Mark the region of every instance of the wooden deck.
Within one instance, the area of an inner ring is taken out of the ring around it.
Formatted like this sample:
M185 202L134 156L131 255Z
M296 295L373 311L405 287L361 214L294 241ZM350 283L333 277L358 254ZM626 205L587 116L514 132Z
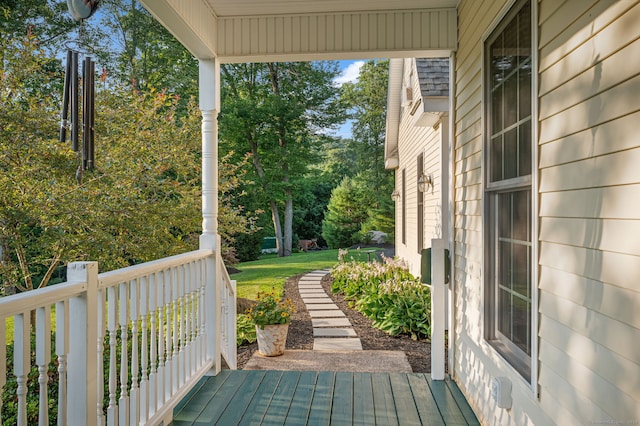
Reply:
M294 371L224 370L217 376L203 378L175 409L173 425L233 425L237 424L254 425L353 425L456 425L479 424L473 412L455 383L451 381L432 381L428 374L414 373L369 373Z

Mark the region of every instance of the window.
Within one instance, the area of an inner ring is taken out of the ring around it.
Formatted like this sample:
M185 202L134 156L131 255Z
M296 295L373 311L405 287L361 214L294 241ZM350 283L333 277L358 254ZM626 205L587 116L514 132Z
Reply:
M417 163L417 174L416 178L417 198L417 248L419 254L421 251L424 247L424 193L420 191L417 183L424 171L423 162L423 155L422 153L418 156Z
M402 171L402 192L401 196L402 210L402 244L406 244L406 177L405 168Z
M486 337L497 350L529 381L531 376L532 322L532 152L532 48L531 0L518 2L509 12L485 42L485 121L486 134L485 149L485 202L486 212L485 235L487 251L486 278Z

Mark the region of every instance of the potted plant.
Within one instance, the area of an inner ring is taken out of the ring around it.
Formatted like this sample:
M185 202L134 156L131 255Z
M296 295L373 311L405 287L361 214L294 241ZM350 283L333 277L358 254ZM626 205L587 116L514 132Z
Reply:
M259 292L257 296L257 300L247 313L247 317L255 326L259 352L266 356L275 356L282 355L284 352L290 318L295 309L292 303L289 299L282 300L273 292L269 293L263 292Z

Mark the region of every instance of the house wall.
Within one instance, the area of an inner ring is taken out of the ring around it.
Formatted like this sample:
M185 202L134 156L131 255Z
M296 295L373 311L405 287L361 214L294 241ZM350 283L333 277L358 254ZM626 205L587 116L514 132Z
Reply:
M417 161L418 157L422 152L424 161L424 173L431 174L434 180L434 189L424 193L424 221L423 248L430 247L431 239L442 237L442 228L440 178L440 143L442 126L436 124L436 128L417 126L413 125L414 117L411 113L414 104L402 107L398 139L398 146L399 166L396 170L396 186L401 192L402 186L401 172L406 169L406 221L406 244L402 244L402 199L396 203L396 255L402 258L407 262L410 272L416 276L420 276L420 254L418 250L418 201L417 174L418 168ZM411 84L413 91L413 99L415 104L420 96L420 85L415 71L415 59L405 59L403 85Z
M540 396L484 341L482 205L482 39L507 1L462 0L459 7L459 49L456 55L455 116L455 320L455 378L484 424L584 424L598 422L621 422L627 424L640 421L640 268L640 140L637 123L640 118L640 6L637 1L540 0L538 11L538 52L539 168L536 176L538 188L538 254L539 346L537 387ZM513 385L513 405L510 411L498 408L490 393L491 379L500 376L509 377Z

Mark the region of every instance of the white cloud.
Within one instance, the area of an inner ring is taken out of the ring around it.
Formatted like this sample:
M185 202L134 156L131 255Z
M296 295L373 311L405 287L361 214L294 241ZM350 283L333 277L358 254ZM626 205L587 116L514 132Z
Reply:
M341 75L333 80L335 85L340 86L346 83L352 83L357 82L360 74L360 68L364 65L365 61L357 61L350 64L343 70Z

